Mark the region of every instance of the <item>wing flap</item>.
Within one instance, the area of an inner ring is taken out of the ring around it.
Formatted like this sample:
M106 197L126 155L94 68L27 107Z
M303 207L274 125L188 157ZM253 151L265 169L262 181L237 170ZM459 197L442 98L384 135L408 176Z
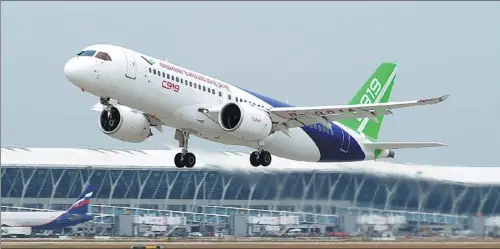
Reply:
M343 115L348 114L356 116L358 118L372 118L373 116L386 115L385 113L395 109L417 106L436 104L441 102L448 98L451 95L447 94L442 96L426 99L409 101L395 102L391 102L371 104L344 105L330 106L304 107L284 107L272 108L268 111L279 117L285 119L302 118L310 115L323 116L331 116L333 117L338 116L340 117L334 120L345 119Z
M446 146L446 144L435 142L370 142L372 143L367 143L364 145L368 148L373 149L396 149L415 148L438 147L445 146Z
M282 121L287 125L288 128L292 128L301 127L318 123L318 119L310 116L305 116L300 118L285 120ZM359 118L363 118L364 116L363 114L349 113L343 113L345 114L339 114L326 116L322 116L327 120L330 121L334 121L346 119ZM392 115L393 113L389 110L384 110L386 111L382 111L376 112L375 116L384 115ZM273 119L274 122L277 119Z

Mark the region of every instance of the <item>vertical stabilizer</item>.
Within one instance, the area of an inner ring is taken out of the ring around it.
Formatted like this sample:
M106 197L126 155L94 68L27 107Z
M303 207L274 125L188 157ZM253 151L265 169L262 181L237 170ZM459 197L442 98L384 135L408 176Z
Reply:
M351 105L360 104L383 103L388 102L395 81L398 65L393 63L382 63L351 100L348 104ZM378 123L373 121L368 118L364 118L340 120L339 122L353 130L364 134L369 138L373 140L377 139L382 123L384 116L377 116Z
M87 214L90 202L90 198L91 198L95 189L92 185L88 185L87 187L78 198L76 202L67 210L67 213L72 214Z

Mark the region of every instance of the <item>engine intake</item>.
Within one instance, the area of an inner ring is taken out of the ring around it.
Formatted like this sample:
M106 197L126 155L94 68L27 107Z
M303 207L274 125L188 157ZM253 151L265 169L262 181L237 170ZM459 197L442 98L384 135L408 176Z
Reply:
M108 110L104 109L101 113L98 121L100 130L105 134L111 137L127 142L138 143L145 141L152 134L149 120L140 112L121 105L115 105Z
M270 135L272 130L272 122L268 113L262 110L247 104L235 103L227 103L221 110L219 114L219 123L222 129L237 137L253 141L262 141Z

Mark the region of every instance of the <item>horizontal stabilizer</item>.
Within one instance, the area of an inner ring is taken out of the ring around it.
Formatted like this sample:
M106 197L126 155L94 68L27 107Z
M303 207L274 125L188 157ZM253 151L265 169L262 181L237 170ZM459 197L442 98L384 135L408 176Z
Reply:
M435 142L370 142L372 143L367 143L364 145L368 148L373 149L395 149L414 148L437 147L446 146L446 144Z

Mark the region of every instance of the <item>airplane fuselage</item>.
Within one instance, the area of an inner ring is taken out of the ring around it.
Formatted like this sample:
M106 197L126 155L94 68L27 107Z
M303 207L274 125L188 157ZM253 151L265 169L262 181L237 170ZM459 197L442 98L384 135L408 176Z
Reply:
M2 212L1 217L1 222L2 226L17 227L31 227L32 230L49 230L58 229L71 226L91 220L92 220L92 216L84 214L80 215L70 214L62 211L60 212Z
M251 105L257 108L265 110L275 107L290 107L291 105L227 83L167 62L121 47L109 45L92 45L82 51L105 51L113 60L106 61L90 56L77 56L70 59L65 66L65 72L69 80L84 91L99 97L117 100L119 104L150 114L167 126L188 132L193 135L219 143L233 145L245 146L257 149L261 145L273 155L294 160L316 162L330 162L370 160L376 157L374 151L364 146L367 139L364 134L348 128L337 122L331 122L331 129L326 128L319 123L290 129L290 135L282 132L274 132L262 141L253 141L236 137L223 130L217 121L198 110L210 106L220 106L232 102ZM381 152L387 154L388 150Z

